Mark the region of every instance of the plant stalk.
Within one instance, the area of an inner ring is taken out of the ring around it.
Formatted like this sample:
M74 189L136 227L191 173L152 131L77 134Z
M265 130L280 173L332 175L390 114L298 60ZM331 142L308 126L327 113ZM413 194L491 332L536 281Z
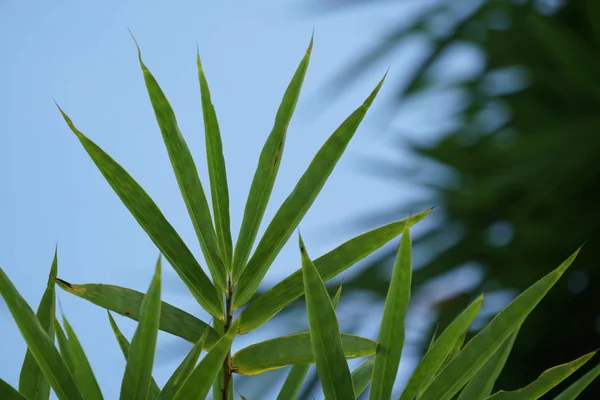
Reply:
M224 361L223 366L223 379L222 400L229 400L230 392L229 394L232 376L231 363L231 349L227 355ZM232 313L233 295L233 286L231 276L228 280L228 291L226 297L226 303L225 308L226 318L224 326L224 334L230 329L233 317Z

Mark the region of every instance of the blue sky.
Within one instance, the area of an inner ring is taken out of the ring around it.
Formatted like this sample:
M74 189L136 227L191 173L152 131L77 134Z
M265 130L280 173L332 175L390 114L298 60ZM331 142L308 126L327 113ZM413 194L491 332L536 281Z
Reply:
M194 52L199 47L219 118L228 168L233 234L237 236L246 197L260 150L270 130L279 101L315 29L315 45L299 106L289 131L282 164L265 220L274 214L327 136L362 102L389 65L391 78L403 72L389 60L377 66L324 112L315 117L303 102L340 67L377 38L383 24L396 18L389 7L356 10L317 17L298 14L300 2L214 2L209 4L199 1L157 2L110 1L99 3L71 1L28 3L6 0L0 4L0 38L3 56L0 77L2 127L0 133L0 265L34 309L44 289L55 244L59 251L59 276L74 283L108 283L146 291L158 251L115 195L62 120L53 103L54 98L86 134L125 167L149 193L192 250L201 260L194 232L178 190L145 89L134 46L128 28L136 35L146 62L174 107L183 133L195 157L203 182L207 183L201 110ZM327 235L327 226L337 226L354 214L374 210L411 197L408 186L394 186L355 171L358 154L395 154L383 140L369 114L308 215L300 226L310 254L318 256L360 232L351 229ZM117 398L124 363L103 310L59 291L60 302L85 347L107 399ZM4 304L0 302L1 339L0 376L15 386L26 347ZM163 299L198 315L204 316L171 269L164 268ZM294 239L290 241L268 274L263 285L272 285L299 267L299 256ZM156 379L162 384L176 363L156 367ZM240 343L273 336L268 328ZM135 325L121 318L117 321L129 335ZM159 346L179 340L161 334ZM388 84L382 91L383 98L394 90Z

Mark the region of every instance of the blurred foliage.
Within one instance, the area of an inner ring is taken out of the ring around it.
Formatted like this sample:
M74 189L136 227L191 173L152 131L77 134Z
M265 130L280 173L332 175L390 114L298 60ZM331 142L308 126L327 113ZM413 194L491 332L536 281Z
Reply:
M459 95L452 114L435 139L415 140L408 145L421 160L418 173L405 165L406 130L392 128L395 138L402 138L396 161L374 159L363 165L373 173L405 184L409 180L427 188L430 195L409 205L401 198L395 208L365 216L362 221L392 220L402 213L438 205L436 212L442 221L414 242L426 259L414 273L414 291L426 288L433 279L466 265L475 266L482 276L478 283L433 304L442 328L481 291L503 294L510 290L522 291L581 244L587 242L574 268L525 323L496 387L508 389L519 387L532 380L548 367L571 360L581 353L600 347L600 202L600 2L596 0L560 1L438 1L424 2L408 24L404 20L332 81L329 93L338 93L387 56L403 58L402 52L394 55L403 42L426 39L431 51L415 63L405 81L396 83L395 99L379 118L390 122L417 101L426 116L439 106L435 99L444 94ZM384 298L389 279L388 273L394 249L367 265L359 275L345 281L345 291L366 291ZM480 64L472 74L448 78L451 59L458 60L467 53L456 50L470 49L480 55ZM329 1L331 7L361 4L371 7L377 4L364 1ZM591 387L583 398L600 399L600 384ZM428 339L423 337L422 346L427 346ZM410 136L419 136L418 128Z

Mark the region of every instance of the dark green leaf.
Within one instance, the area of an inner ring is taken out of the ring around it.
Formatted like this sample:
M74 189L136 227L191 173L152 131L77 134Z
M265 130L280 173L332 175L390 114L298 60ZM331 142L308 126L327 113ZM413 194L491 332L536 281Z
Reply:
M559 395L554 400L574 400L584 391L586 387L596 379L600 374L600 364L599 364L591 370L582 377L572 384Z
M296 399L298 395L307 373L311 365L293 365L290 370L283 385L283 386L278 395L277 400L285 400Z
M4 400L26 400L28 399L21 394L15 389L7 383L4 380L0 379L0 398Z
M367 387L371 381L375 359L374 357L369 357L355 369L352 373L352 378L354 391L357 398L362 394Z

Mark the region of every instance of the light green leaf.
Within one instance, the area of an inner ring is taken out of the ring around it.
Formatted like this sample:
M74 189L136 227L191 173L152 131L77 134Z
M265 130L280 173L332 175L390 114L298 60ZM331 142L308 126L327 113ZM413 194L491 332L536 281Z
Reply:
M120 348L126 361L129 357L130 343L120 330L114 319L109 311L107 311L111 327L118 342ZM156 399L160 393L160 389L154 379L152 379L150 384L149 395L148 397L151 399Z
M223 298L206 275L189 249L156 205L144 190L122 167L99 147L76 128L71 120L59 107L60 112L71 130L77 137L100 171L124 204L173 267L193 295L203 308L218 319L223 319Z
M142 303L139 322L131 342L124 375L121 387L120 400L146 400L149 393L152 377L152 372L160 319L161 303L160 299L161 295L161 257L159 256L156 266L156 270L148 291Z
M559 395L554 400L574 400L584 391L586 387L596 379L600 374L600 364L599 364L591 370L582 377L572 384Z
M320 276L325 281L329 280L380 248L405 230L423 219L432 210L426 210L406 219L394 222L372 230L353 238L314 261ZM241 319L240 334L249 332L265 323L285 307L304 294L302 270L299 269L265 293L253 300L241 314L239 318Z
M171 376L163 388L158 397L157 400L171 400L187 379L193 370L201 354L204 342L208 332L207 328L201 338L194 346L179 366Z
M400 400L411 400L430 383L446 358L481 309L484 296L480 296L467 307L443 332L435 341L430 348L425 354L411 375L400 397Z
M354 392L357 399L362 394L367 387L371 381L375 359L374 357L369 357L355 369L352 373L352 377Z
M311 342L311 336L309 332L303 332L273 339L251 345L237 352L232 358L233 372L243 375L256 375L266 371L281 368L288 365L307 364L316 363ZM340 338L345 358L358 358L376 353L377 345L375 341L357 336L342 333Z
M239 318L232 325L229 329L195 368L183 385L173 398L173 400L204 399L210 390L213 383L217 377L225 359L230 351L233 340L239 324Z
M278 395L277 400L284 400L297 399L299 392L311 365L293 365L290 370L282 387Z
M20 331L22 336L26 343L29 350L57 396L59 400L83 400L80 392L64 361L58 351L54 346L53 340L46 332L31 308L20 295L2 269L0 267L0 292Z
M579 249L555 270L537 282L515 299L505 308L482 330L469 341L464 348L441 372L422 395L419 400L447 400L456 394L475 374L497 350L516 328L521 325L528 315L558 280L576 257Z
M378 339L378 344L371 382L370 400L383 399L390 399L400 362L405 336L405 320L410 297L412 266L412 248L410 232L408 228L403 234L397 255L388 292L386 298Z
M4 400L26 400L28 399L21 394L15 389L7 383L4 380L0 379L0 398Z
M101 307L139 322L141 307L145 294L134 290L111 285L97 284L72 284L61 279L57 279L58 286L62 289ZM200 338L207 326L209 330L204 349L208 351L217 340L219 336L215 330L205 323L194 316L165 302L161 302L160 323L160 330L170 333L195 344Z
M487 398L492 392L496 381L502 370L511 351L515 340L521 327L518 327L513 333L502 345L496 352L476 374L462 391L458 400L478 400Z
M301 237L299 239L302 262L303 279L305 290L306 304L312 347L318 373L322 386L325 398L338 399L353 399L354 395L351 376L345 357L338 322L330 299L317 269L309 258Z
M156 80L142 60L141 51L136 41L139 59L147 89L158 124L183 198L195 230L209 270L216 284L225 292L227 288L227 281L225 268L219 256L216 238L209 206L192 156L178 126L174 111L164 93Z
M296 228L314 201L341 157L377 94L385 78L384 77L361 106L352 113L335 131L321 148L290 194L273 217L240 278L239 284L234 302L234 309L246 304L251 298L262 281L271 264Z
M211 193L217 240L220 256L224 263L227 270L231 272L232 252L232 241L230 227L229 202L229 198L226 169L219 126L215 110L211 100L210 92L198 51L197 56L197 63L205 131L205 135L208 169L210 181Z
M591 358L596 354L593 352L585 355L571 362L557 366L547 370L541 374L539 378L524 388L514 391L500 391L487 398L489 400L536 400L542 396L577 370Z
M50 385L40 369L31 352L27 350L23 364L20 372L19 381L19 392L23 394L26 398L34 400L48 400L50 393ZM51 339L54 340L55 296L55 279L57 275L57 250L55 249L54 257L51 266L50 273L46 289L39 304L36 316L42 327Z

